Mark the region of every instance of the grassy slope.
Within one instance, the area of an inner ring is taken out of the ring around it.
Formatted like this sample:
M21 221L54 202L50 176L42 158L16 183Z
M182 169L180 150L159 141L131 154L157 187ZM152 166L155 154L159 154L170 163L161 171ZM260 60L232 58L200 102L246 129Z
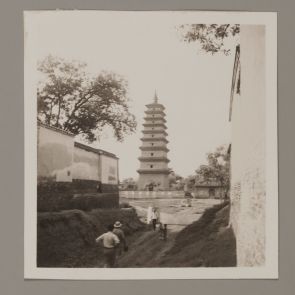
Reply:
M141 233L132 237L128 253L123 256L119 264L122 267L215 267L236 266L236 259L235 238L231 229L227 227L229 215L229 205L225 204L220 204L207 209L199 220L188 226L178 233L169 233L167 241L159 240L159 233L150 230Z
M119 260L119 266L123 268L150 267L157 267L158 265L157 263L164 257L167 252L172 247L176 233L169 235L169 240L165 241L159 239L159 233L154 231L150 229L140 233L136 234L132 237L130 241L129 252L125 253L123 257Z
M113 224L116 220L120 220L124 225L124 230L127 236L145 227L139 220L136 214L133 210L106 209L102 210L97 209L90 212L86 212L79 210L72 210L50 213L38 213L38 222L37 265L40 267L92 267L99 266L102 256L102 248L95 244L95 237L105 232L107 224Z
M229 211L229 205L225 204L220 204L206 210L200 219L188 226L179 233L176 238L173 246L160 261L156 262L158 266L165 267L225 267L236 266L236 244L234 235L232 229L228 227Z
M206 210L200 219L188 226L178 233L169 234L167 241L159 240L159 233L146 229L145 225L141 223L133 210L95 210L87 213L79 210L72 210L55 213L38 213L38 267L100 267L102 259L102 248L93 243L97 236L105 231L105 226L118 220L124 224L130 250L119 261L119 267L224 267L236 265L235 237L231 229L227 227L229 215L229 205L220 204Z

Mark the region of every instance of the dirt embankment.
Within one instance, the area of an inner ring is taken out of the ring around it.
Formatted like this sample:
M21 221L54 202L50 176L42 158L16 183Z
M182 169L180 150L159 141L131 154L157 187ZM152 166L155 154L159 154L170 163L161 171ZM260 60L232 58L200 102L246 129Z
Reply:
M194 222L178 233L169 233L167 241L160 240L157 232L150 231L146 232L139 236L133 238L133 242L130 246L130 251L123 256L120 262L120 267L225 267L236 266L236 247L235 238L232 229L228 227L229 213L229 205L225 204L219 204L207 209L199 220Z
M38 213L38 226L37 233L38 237L37 250L37 263L38 267L99 267L102 260L102 248L95 243L95 238L99 235L106 231L107 224L113 224L116 220L120 220L124 225L124 230L127 237L131 234L143 229L145 226L138 218L134 210L130 209L108 209L101 210L97 209L90 212L86 212L79 210L72 210L50 213Z
M129 251L120 258L118 266L123 268L134 267L223 267L236 266L236 246L234 234L228 225L229 215L229 204L219 204L205 210L200 219L187 226L181 232L169 229L167 241L160 239L159 231L153 231L140 221L134 210L130 209L96 210L89 212L77 210L64 211L55 213L38 213L38 231L37 266L42 267L103 267L102 247L95 244L95 238L106 230L107 225L119 220L123 223L129 247Z

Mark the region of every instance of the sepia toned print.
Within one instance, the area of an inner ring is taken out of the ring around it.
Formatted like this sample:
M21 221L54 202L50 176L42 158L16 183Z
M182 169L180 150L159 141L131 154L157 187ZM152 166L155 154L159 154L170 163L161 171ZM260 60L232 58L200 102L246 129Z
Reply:
M35 106L26 110L26 139L27 145L26 166L36 167L36 171L27 173L25 236L25 278L89 279L236 278L275 278L277 274L277 185L276 125L276 103L275 79L276 75L276 24L274 15L265 13L149 12L52 11L48 12L29 12L25 14L25 93L26 103ZM28 133L28 125L37 131ZM28 225L35 229L28 233Z

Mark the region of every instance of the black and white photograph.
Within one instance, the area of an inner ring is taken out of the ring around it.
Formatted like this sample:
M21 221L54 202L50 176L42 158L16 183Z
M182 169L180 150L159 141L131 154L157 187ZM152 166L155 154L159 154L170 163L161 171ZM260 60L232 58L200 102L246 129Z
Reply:
M169 11L44 11L24 11L25 86L25 278L40 279L211 279L278 278L278 184L277 151L277 40L276 13L258 12Z

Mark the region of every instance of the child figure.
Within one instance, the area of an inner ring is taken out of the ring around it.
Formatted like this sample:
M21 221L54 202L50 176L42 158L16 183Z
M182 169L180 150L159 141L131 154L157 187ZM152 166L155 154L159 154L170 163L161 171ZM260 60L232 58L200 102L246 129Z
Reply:
M165 240L166 242L167 236L167 224L164 224L164 226L161 222L160 225L159 229L160 235L160 237L158 237L162 240Z
M167 224L164 224L163 235L164 240L166 241L167 239Z

